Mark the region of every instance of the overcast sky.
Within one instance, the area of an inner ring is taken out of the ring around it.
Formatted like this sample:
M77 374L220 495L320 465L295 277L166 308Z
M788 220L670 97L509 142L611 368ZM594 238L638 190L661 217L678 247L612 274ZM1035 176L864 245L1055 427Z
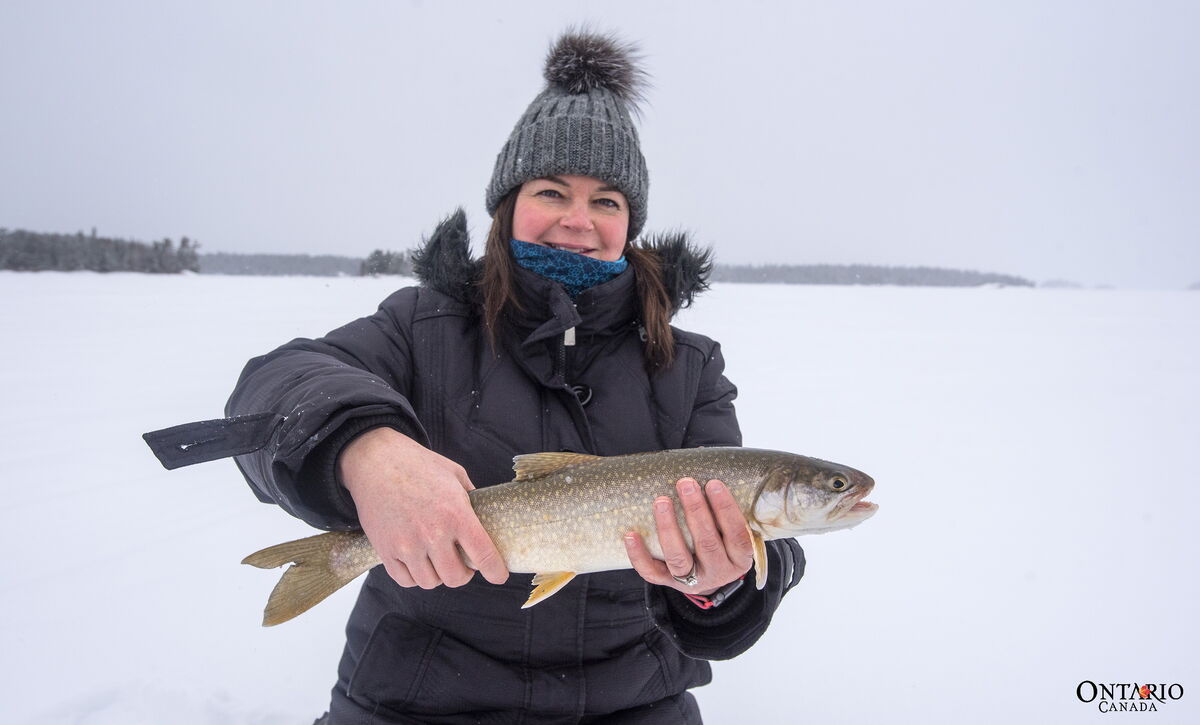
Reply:
M932 265L1126 287L1179 288L1200 280L1200 2L1074 0L794 2L269 2L256 0L117 2L4 1L0 12L0 227L107 235L144 240L190 236L206 251L365 254L375 248L409 248L458 205L466 208L478 246L488 224L482 196L496 155L524 107L542 87L542 57L555 34L570 23L588 22L641 44L653 83L640 127L651 178L648 230L687 228L723 261Z

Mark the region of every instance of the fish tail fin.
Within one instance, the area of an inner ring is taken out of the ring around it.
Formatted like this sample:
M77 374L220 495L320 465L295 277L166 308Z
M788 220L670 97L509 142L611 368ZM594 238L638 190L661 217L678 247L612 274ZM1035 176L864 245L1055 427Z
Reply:
M341 532L331 532L272 546L249 555L241 563L264 569L268 569L290 564L271 593L264 611L263 626L273 626L289 620L308 610L370 568L370 564L360 567L340 568L333 565L336 547L345 543L352 535Z
M525 603L521 608L527 609L545 600L560 590L576 576L576 572L554 572L550 573L540 573L535 575L532 580L534 587Z

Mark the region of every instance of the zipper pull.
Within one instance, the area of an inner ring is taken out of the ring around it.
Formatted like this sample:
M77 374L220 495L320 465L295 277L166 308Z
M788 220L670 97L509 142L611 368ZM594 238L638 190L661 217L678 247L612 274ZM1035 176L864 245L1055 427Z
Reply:
M564 333L563 342L564 346L574 346L576 343L575 327L570 327Z

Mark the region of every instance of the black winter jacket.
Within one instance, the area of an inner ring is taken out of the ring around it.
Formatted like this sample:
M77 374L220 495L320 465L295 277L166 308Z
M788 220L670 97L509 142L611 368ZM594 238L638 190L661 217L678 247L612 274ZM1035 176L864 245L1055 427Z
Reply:
M465 217L460 212L441 224L417 259L423 286L398 290L375 313L314 340L299 339L248 363L227 406L227 415L273 413L281 417L264 449L236 458L257 496L322 529L350 529L358 525L353 501L333 476L337 452L361 431L389 425L463 466L477 487L509 481L513 455L543 451L573 451L604 455L696 446L741 445L734 409L735 387L725 379L719 345L702 336L675 329L676 362L653 377L644 367L633 269L583 293L573 302L560 285L519 268L524 309L494 352L486 340L472 290L480 265L469 258ZM770 580L763 592L745 585L718 609L701 611L673 590L648 585L631 570L579 576L562 591L530 610L519 609L530 589L528 575L514 575L501 587L477 577L463 588L402 589L379 566L369 573L347 628L347 642L331 707L332 722L574 722L621 711L658 712L662 722L699 722L686 689L710 681L709 659L731 658L751 646L765 630L783 594L803 575L803 553L793 539L768 542ZM698 266L691 250L681 238L666 246L668 289L677 289L677 306L704 285L703 275L680 273ZM564 332L574 327L576 344L564 345Z

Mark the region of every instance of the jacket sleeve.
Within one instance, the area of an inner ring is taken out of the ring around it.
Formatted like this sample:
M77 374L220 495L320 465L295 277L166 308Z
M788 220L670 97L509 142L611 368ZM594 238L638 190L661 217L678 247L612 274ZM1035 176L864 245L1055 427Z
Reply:
M784 594L801 579L805 566L804 552L794 538L767 541L768 575L764 590L755 589L753 570L747 575L746 582L717 608L702 611L673 588L647 585L647 604L655 623L686 656L712 660L730 659L749 649L765 631ZM733 404L737 389L724 375L724 361L718 343L713 343L701 372L695 403L684 441L684 447L715 446L741 446L741 436Z
M227 404L226 415L233 416L269 412L281 417L264 448L234 459L259 499L276 504L315 527L326 529L356 528L357 516L350 494L337 483L333 469L338 451L355 436L373 427L390 426L426 445L428 439L406 395L411 387L411 322L420 290L406 287L386 299L375 314L350 323L317 340L298 339L247 363Z

